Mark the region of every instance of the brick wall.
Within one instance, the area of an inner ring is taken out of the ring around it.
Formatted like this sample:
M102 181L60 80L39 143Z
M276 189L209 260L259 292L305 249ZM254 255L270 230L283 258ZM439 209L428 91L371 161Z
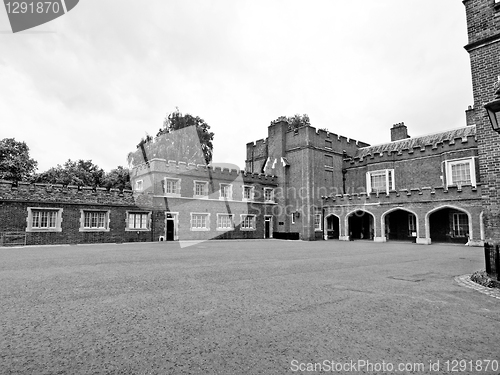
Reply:
M495 4L494 0L464 0L466 12L469 43L465 48L470 55L474 105L474 114L477 132L479 155L479 166L481 178L483 185L483 202L485 210L484 219L485 223L486 241L493 243L500 243L500 201L499 197L500 185L500 135L492 130L486 111L482 105L494 99L494 91L493 87L500 74L500 13L499 4Z
M394 169L396 190L426 187L437 187L444 186L446 179L444 163L451 160L471 157L475 158L476 172L476 182L481 183L477 158L478 152L475 137L471 136L464 140L449 140L437 145L427 145L422 148L404 150L400 152L388 152L380 154L371 154L366 157L345 159L344 166L346 173L346 187L347 193L358 193L366 190L366 172L387 169Z

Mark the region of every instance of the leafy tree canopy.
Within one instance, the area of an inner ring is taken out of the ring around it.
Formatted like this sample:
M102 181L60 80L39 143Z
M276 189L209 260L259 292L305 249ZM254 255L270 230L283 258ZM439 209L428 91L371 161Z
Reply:
M69 158L62 166L58 164L56 167L53 167L46 171L36 175L33 182L56 184L86 186L100 186L104 177L104 171L90 160L83 160L73 161Z
M120 166L105 174L104 170L90 160L81 160L73 161L70 159L62 165L58 165L34 176L33 182L68 185L101 187L122 189L131 189L129 171L127 168Z
M15 181L19 181L28 180L35 171L38 163L33 159L30 158L29 149L25 142L19 142L12 138L5 138L0 141L0 179Z
M303 126L310 126L310 119L308 115L306 114L301 115L299 114L294 114L296 115L290 117L282 116L271 122L271 124L284 121L288 123L289 125L289 129L296 129Z
M102 186L108 188L108 189L112 188L121 189L119 190L127 189L131 189L131 186L129 170L130 169L119 166L117 168L112 170L108 173L106 173L104 177L102 182Z
M189 114L183 114L177 109L165 117L163 123L163 127L160 128L155 138L149 135L142 139L138 146L136 151L129 154L128 159L130 165L135 166L154 158L159 158L167 160L183 161L187 163L193 163L198 164L211 162L213 154L213 143L214 133L210 131L210 127L204 120L197 116L196 117Z

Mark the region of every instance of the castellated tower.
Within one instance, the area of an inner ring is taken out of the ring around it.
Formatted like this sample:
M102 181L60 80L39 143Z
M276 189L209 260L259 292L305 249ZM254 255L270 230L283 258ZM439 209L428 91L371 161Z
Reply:
M483 187L484 222L485 228L485 242L500 244L500 134L493 132L484 104L494 99L494 86L500 75L500 0L464 0L467 20L468 44L464 47L470 56L474 102L472 120L476 123L480 165L480 174Z

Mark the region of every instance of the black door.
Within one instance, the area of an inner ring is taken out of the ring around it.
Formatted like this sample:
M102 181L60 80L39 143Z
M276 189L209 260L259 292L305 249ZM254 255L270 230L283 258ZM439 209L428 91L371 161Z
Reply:
M265 238L270 238L270 220L265 220Z
M173 241L174 239L174 220L166 220L166 240L169 241Z

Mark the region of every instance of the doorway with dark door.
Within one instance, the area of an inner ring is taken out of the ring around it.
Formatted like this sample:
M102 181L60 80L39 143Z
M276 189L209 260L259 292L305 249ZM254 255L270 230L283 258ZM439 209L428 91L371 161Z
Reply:
M265 216L264 225L264 238L272 238L272 216Z
M166 237L166 241L173 241L177 239L176 232L176 221L177 217L176 214L167 212L166 215L166 224L165 228L166 234L165 239Z

